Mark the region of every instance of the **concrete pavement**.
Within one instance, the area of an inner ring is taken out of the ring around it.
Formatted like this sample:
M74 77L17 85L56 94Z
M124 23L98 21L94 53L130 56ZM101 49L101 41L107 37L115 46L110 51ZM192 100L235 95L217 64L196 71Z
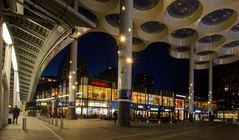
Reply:
M18 119L18 124L13 124L7 125L4 129L0 130L0 140L49 140L58 140L57 137L53 136L55 135L47 129L45 127L46 125L40 121L35 118L31 117L26 117L27 120L26 127L28 129L24 130L22 128L22 117L21 115Z
M49 140L113 140L176 140L218 140L233 139L237 140L239 137L239 124L216 123L200 122L189 123L189 122L174 124L168 124L161 123L160 125L155 123L146 124L145 122L138 123L132 122L130 128L126 127L119 127L115 125L113 121L100 120L96 119L70 120L64 119L64 129L59 128L39 120L39 119L28 117L27 120L27 130L21 130L21 125L9 125L0 131L0 140Z
M198 140L212 140L217 139L215 140L235 139L239 139L239 125L222 123L197 122L191 123L187 122L175 124L163 123L159 124L153 123L148 124L144 123L136 123L132 122L130 128L124 127L119 127L114 125L113 121L95 120L64 120L65 129L61 129L54 127L49 127L61 137L66 140L80 140L78 139L87 140L150 140L162 140L166 139L171 140L175 139L180 140L191 140L189 139Z

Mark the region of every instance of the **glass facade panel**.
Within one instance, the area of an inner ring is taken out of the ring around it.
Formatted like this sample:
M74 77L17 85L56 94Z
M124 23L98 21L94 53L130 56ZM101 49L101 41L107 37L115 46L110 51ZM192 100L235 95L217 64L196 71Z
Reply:
M112 100L115 101L116 101L118 97L117 90L118 89L112 89Z
M160 98L161 100L160 96L156 95L150 95L149 98L149 104L154 105L160 105Z
M146 102L146 95L143 93L138 93L138 104L145 104Z
M164 95L163 100L163 106L169 106L173 107L174 102L173 104L173 98L171 97L165 97Z
M136 103L135 104L137 103L137 92L132 92L132 96L131 100L132 98L132 103Z

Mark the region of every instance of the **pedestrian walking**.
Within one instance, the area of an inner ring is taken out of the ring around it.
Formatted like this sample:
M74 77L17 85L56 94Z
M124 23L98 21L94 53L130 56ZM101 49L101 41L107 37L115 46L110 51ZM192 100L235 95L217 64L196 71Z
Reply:
M118 114L117 109L116 111L114 111L113 115L114 117L114 121L116 125L116 123L118 118Z
M14 109L13 107L12 113L13 111L13 123L14 125L14 121L17 125L19 114L20 114L20 110L16 105Z

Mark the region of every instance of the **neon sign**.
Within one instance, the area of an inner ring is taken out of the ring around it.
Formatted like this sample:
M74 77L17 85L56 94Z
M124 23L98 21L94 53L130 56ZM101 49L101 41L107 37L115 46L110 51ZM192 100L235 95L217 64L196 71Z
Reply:
M108 84L103 82L97 81L91 81L92 86L93 85L107 87L108 85Z

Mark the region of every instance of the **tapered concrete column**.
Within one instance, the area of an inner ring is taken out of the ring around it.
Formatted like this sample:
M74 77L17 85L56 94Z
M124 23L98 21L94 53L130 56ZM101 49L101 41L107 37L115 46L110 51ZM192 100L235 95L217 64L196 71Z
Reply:
M208 110L209 116L210 118L213 113L212 104L212 97L213 99L212 95L213 85L212 81L213 83L212 77L213 79L212 66L212 60L210 60L209 65L209 82L208 97Z
M69 116L68 114L69 119L75 119L76 117L75 110L76 94L76 90L75 92L76 88L75 85L77 74L76 75L77 69L77 44L78 44L77 40L75 41L73 41L71 45L72 45L71 48L71 57L70 64L69 81L69 107L68 105L69 109Z
M9 109L9 104L10 94L10 90L8 89L4 89L4 93L3 98L4 98L3 105L3 112L4 120L3 125L7 125L8 123Z
M193 58L194 54L194 48L192 44L190 51L190 57L189 72L189 98L188 96L189 102L189 120L192 121L193 121L194 105L194 56Z
M76 39L76 40L72 42L71 47L70 65L69 80L69 102L68 107L69 111L68 118L71 119L76 119L75 107L76 97L76 86L75 86L77 75L77 51L78 43L78 39ZM77 12L78 10L78 0L74 0L74 8Z
M17 95L19 91L17 91L17 81L18 71L14 71L14 78L13 91L13 106L14 108L17 104L18 99L17 98L18 95Z
M3 62L2 64L3 60L3 43L2 28L3 20L0 12L0 129L4 128L3 127L3 96L2 87L3 89L2 84L3 84L2 81L2 66Z
M3 80L4 84L3 83L4 87L3 102L3 107L4 121L4 125L7 125L8 123L8 117L9 107L10 85L11 68L12 56L12 47L11 45L7 45L5 51L4 67L3 68L5 72L6 76Z
M132 20L133 4L133 0L120 0L120 17L119 36L120 40L118 54L118 106L118 125L121 126L130 126L130 114L131 94L131 89L132 69Z

